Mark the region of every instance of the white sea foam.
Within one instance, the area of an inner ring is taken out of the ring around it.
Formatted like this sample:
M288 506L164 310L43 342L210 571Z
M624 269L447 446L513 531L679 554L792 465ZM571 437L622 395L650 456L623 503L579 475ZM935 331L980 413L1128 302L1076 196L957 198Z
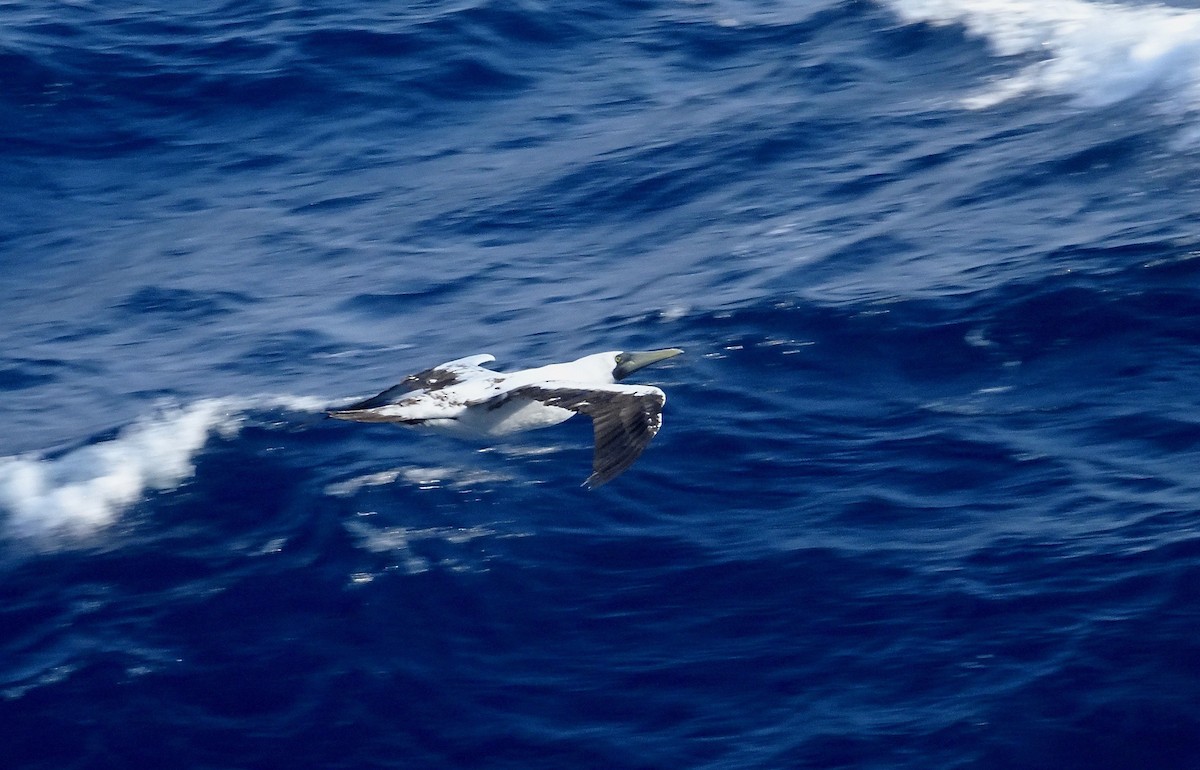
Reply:
M984 108L1030 93L1067 94L1083 107L1098 107L1113 104L1157 88L1163 105L1175 111L1192 112L1200 108L1200 10L1173 8L1157 5L1135 7L1079 0L884 0L905 22L924 22L936 25L962 24L971 35L983 38L996 53L1007 56L1037 54L1040 60L981 94L966 100L965 107Z
M122 512L151 492L174 489L193 475L195 458L214 432L230 438L240 430L247 409L282 408L300 411L319 409L322 403L315 399L288 397L262 397L254 399L207 399L185 406L163 407L153 414L123 428L114 438L89 445L52 457L35 454L0 457L0 511L8 515L2 521L7 535L48 542L56 538L83 536L112 523Z
M326 494L336 497L352 497L364 488L389 485L401 480L422 489L449 488L462 491L503 483L513 483L512 476L485 470L449 467L407 466L388 470L370 473L328 485L324 490Z
M418 528L402 526L375 527L364 522L351 520L345 523L346 529L358 539L360 547L375 553L390 553L398 559L398 565L411 575L427 571L435 564L455 570L464 570L472 568L455 558L444 554L432 563L430 557L419 555L417 547L424 541L440 541L446 544L457 546L468 544L479 538L516 537L523 536L518 534L502 534L498 531L485 526L459 527L432 527ZM369 573L359 573L351 578L354 583L368 582L374 577ZM374 516L373 512L362 516Z

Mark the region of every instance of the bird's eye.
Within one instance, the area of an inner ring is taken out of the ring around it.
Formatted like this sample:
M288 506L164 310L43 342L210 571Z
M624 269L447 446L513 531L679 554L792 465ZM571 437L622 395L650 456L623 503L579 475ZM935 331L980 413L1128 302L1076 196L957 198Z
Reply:
M617 355L615 361L619 364L624 363L626 359L626 355L622 353Z

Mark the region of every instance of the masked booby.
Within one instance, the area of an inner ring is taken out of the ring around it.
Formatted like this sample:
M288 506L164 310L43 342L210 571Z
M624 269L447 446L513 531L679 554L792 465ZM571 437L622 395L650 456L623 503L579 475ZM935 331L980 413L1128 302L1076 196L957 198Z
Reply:
M637 352L611 351L586 356L577 360L507 373L494 371L482 366L495 360L494 356L483 354L457 359L412 375L375 396L327 413L334 418L358 422L399 424L470 436L499 436L558 424L580 413L593 420L594 438L593 472L583 484L593 489L617 477L637 459L661 426L665 392L653 386L616 384L627 376L643 367L683 353L677 347Z

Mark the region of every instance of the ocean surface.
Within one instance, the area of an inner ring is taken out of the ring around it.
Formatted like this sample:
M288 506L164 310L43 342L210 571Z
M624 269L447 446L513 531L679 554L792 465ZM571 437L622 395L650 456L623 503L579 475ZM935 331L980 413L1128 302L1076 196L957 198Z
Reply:
M178 3L7 0L0 3L0 750L4 768L228 770L262 768L701 769L798 768L1200 768L1200 7L1068 0L615 0L213 1ZM663 429L631 470L595 492L579 487L592 465L587 419L488 443L326 419L323 411L451 358L491 352L502 370L667 345L687 353L632 377L668 393Z

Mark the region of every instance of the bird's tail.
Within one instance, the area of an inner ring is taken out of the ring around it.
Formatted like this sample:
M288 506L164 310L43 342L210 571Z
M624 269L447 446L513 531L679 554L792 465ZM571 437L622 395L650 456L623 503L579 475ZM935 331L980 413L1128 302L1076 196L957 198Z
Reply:
M343 420L366 423L388 423L410 425L419 425L427 421L422 418L406 418L381 414L375 409L345 409L343 410L331 410L326 412L328 417Z

